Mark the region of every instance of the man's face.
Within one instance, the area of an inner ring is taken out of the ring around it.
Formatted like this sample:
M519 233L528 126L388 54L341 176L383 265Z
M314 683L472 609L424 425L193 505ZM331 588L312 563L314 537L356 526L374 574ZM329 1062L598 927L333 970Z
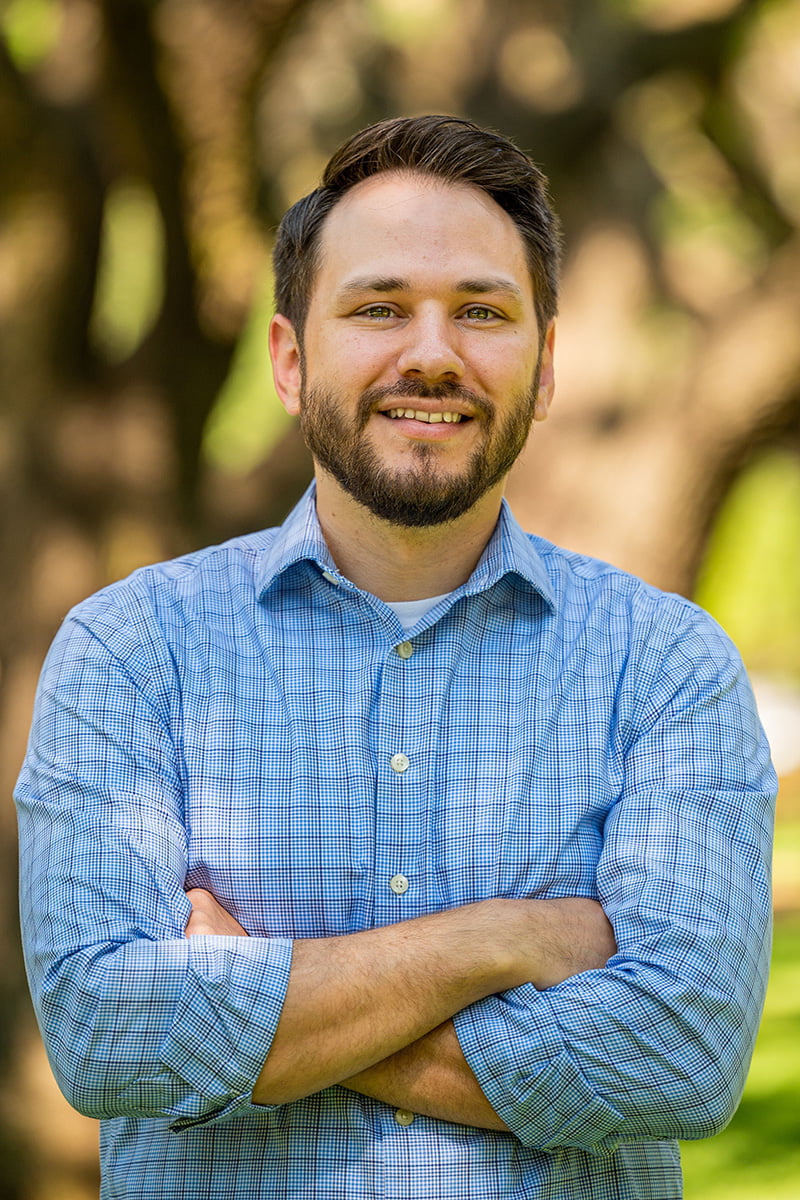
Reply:
M420 526L456 519L485 496L500 495L506 474L522 449L534 416L544 416L551 388L552 329L548 333L541 361L532 287L521 237L510 217L484 192L469 186L455 186L420 175L380 175L353 188L331 212L322 231L320 263L306 322L297 404L303 432L318 467L377 516L401 525Z

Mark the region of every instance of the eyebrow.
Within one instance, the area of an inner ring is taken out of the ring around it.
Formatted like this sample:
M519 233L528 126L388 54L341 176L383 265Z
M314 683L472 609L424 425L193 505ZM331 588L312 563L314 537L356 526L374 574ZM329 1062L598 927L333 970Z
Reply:
M455 290L475 295L482 295L490 293L502 293L510 296L519 301L523 300L523 290L512 281L504 277L489 277L487 278L469 279L461 281L457 286Z
M400 277L379 277L366 276L355 278L345 283L339 292L343 298L368 292L383 294L413 290L411 281ZM487 277L461 280L455 286L454 291L475 295L481 295L501 293L521 302L523 298L523 291L516 283L505 277Z
M379 277L366 276L354 278L343 285L339 293L344 298L366 292L389 293L399 291L406 291L410 289L410 281L397 277Z

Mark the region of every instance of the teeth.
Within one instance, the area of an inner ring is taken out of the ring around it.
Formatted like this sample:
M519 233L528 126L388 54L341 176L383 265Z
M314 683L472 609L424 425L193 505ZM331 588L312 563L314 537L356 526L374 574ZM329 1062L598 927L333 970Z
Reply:
M434 412L430 413L419 410L396 408L389 410L388 415L392 418L402 418L413 419L428 423L459 423L462 419L462 414L454 412Z

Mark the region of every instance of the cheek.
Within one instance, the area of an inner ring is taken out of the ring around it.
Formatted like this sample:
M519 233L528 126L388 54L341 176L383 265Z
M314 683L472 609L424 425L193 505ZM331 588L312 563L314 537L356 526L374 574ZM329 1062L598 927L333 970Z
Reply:
M309 353L309 358L320 371L340 369L344 366L349 366L351 370L360 373L379 367L396 358L390 338L378 335L377 331L369 331L341 328L335 331L322 330L314 341L313 356Z
M509 395L517 395L530 389L534 379L537 359L528 353L520 354L522 347L513 342L473 356L470 364L478 381L488 393L500 396Z

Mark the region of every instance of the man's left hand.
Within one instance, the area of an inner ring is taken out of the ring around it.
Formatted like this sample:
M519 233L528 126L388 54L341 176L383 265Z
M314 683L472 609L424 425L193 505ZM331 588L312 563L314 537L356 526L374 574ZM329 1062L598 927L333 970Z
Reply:
M211 893L202 888L189 889L186 894L192 905L192 911L185 929L185 936L204 935L249 936L242 926L219 904Z

